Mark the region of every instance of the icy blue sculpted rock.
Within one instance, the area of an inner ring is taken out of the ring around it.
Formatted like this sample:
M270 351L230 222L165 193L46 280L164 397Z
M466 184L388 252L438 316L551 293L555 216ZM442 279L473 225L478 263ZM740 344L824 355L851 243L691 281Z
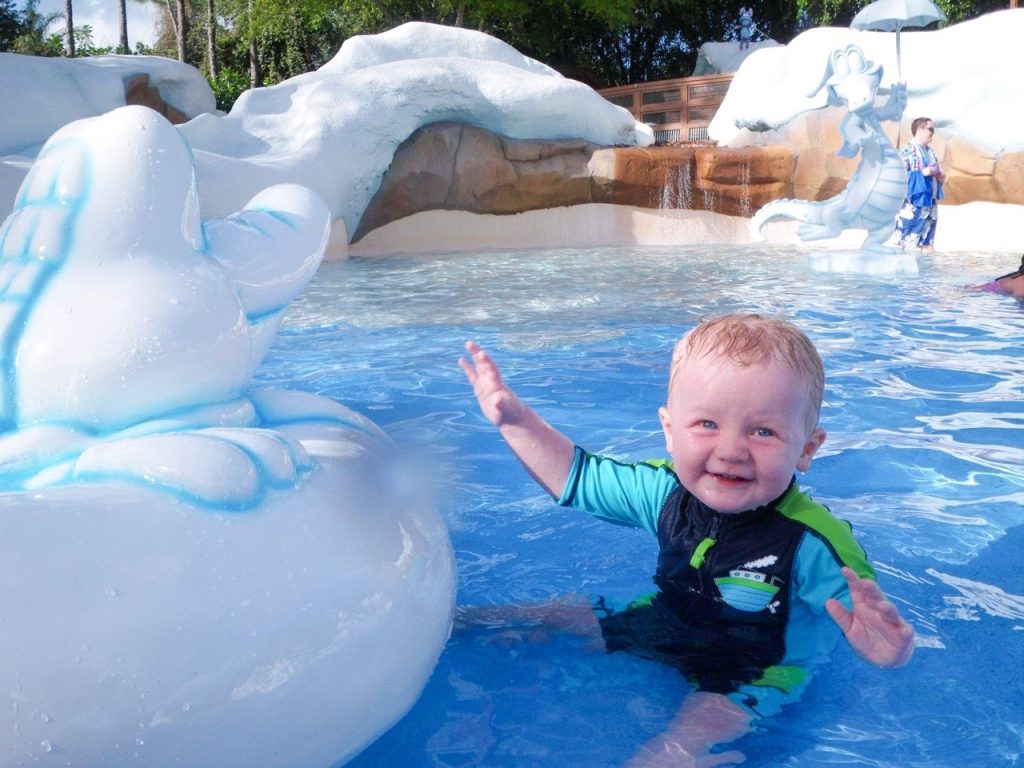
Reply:
M839 127L843 142L837 154L843 157L861 156L861 161L844 191L833 198L820 202L791 199L773 201L759 210L750 222L751 236L759 239L762 227L771 219L782 217L799 220L798 236L805 241L837 237L845 229L866 229L868 234L861 247L866 251L885 253L893 252L885 244L891 235L906 192L907 174L898 152L883 131L882 121L900 121L906 104L905 84L895 84L886 103L876 109L875 100L883 74L882 66L869 60L856 44L832 51L822 81L808 96L814 96L823 88L827 89L828 106L845 106L848 110Z
M0 689L7 703L0 766L271 766L306 768L342 764L392 725L412 706L433 670L451 628L456 578L450 544L425 472L370 420L325 397L303 392L252 387L251 377L273 339L286 307L315 273L324 251L331 213L316 193L296 184L270 185L226 218L202 220L190 147L165 119L145 107L125 107L61 127L42 148L0 233L0 569Z
M323 253L330 221L327 206L312 192L295 184L264 189L230 218L201 222L191 153L179 134L166 120L145 107L124 107L101 116L71 123L50 137L22 186L12 212L0 234L0 491L39 487L113 475L141 480L213 505L245 506L257 503L264 483L291 482L307 463L303 449L277 433L244 431L265 428L245 391L275 334L285 308L315 273ZM151 448L159 458L143 459Z

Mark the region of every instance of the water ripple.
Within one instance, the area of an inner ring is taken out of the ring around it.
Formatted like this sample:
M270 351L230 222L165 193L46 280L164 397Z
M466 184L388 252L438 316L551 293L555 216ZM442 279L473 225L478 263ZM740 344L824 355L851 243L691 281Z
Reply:
M822 422L830 436L801 484L851 524L878 570L879 582L919 631L913 663L898 672L870 669L841 646L829 671L794 704L737 745L747 756L746 768L1014 766L1024 752L1024 697L1018 673L1024 666L1024 590L1019 563L1024 541L1024 302L964 289L1006 271L1019 257L977 253L921 257L919 275L871 276L814 272L803 247L700 246L403 254L325 266L290 310L257 381L318 392L371 416L430 469L424 492L435 493L453 539L461 604L497 606L595 593L624 601L649 591L657 553L653 537L558 508L533 483L478 413L457 360L468 337L490 348L520 396L583 446L629 460L664 455L656 408L664 403L669 358L675 340L705 315L731 311L780 313L796 321L816 343L826 366L826 388ZM409 715L350 765L590 768L620 765L670 721L685 691L681 677L627 656L590 653L580 639L508 628L453 636L421 700Z

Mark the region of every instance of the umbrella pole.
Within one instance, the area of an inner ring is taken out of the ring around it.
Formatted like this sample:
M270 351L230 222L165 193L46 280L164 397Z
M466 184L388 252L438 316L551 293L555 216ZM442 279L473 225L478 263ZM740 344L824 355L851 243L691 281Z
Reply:
M896 28L896 45L897 67L897 84L902 83L900 44L900 28ZM900 148L902 123L903 115L901 114L898 123L896 148L898 152Z
M896 45L897 67L897 81L902 83L901 62L900 39L900 29L897 27L896 34Z

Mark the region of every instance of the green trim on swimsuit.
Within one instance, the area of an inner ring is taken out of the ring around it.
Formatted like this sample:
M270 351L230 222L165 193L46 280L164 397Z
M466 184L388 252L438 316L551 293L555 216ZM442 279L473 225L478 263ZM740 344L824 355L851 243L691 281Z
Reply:
M631 601L627 606L627 610L629 610L652 605L653 601L657 594L657 592L652 592L638 597Z
M777 506L778 512L812 530L832 548L843 564L849 567L861 578L876 579L875 571L869 562L863 549L853 537L851 526L847 521L834 517L826 507L813 501L799 490L795 483Z
M657 468L666 468L674 472L674 466L671 459L661 458L653 458L649 459L644 459L636 463L645 464Z
M795 481L776 507L779 513L809 528L829 544L844 565L850 567L859 577L877 580L876 574L863 549L853 536L852 528L848 522L835 517L828 508L814 501L800 490ZM705 539L691 557L691 564L695 567L699 567L708 548L714 544L714 540ZM656 467L664 467L674 472L674 466L671 459L652 458L639 462Z
M764 687L771 687L782 691L788 695L792 693L795 688L806 680L808 676L807 670L797 666L784 666L780 665L766 668L759 679L751 682L750 685Z

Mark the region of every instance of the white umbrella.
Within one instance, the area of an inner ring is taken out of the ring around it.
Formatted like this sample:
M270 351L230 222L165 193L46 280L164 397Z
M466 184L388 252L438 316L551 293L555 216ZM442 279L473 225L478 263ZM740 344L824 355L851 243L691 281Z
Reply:
M900 55L900 32L905 27L923 27L935 21L946 21L946 15L930 0L877 0L861 9L854 18L850 27L857 30L896 31L896 43L898 82L902 82Z

